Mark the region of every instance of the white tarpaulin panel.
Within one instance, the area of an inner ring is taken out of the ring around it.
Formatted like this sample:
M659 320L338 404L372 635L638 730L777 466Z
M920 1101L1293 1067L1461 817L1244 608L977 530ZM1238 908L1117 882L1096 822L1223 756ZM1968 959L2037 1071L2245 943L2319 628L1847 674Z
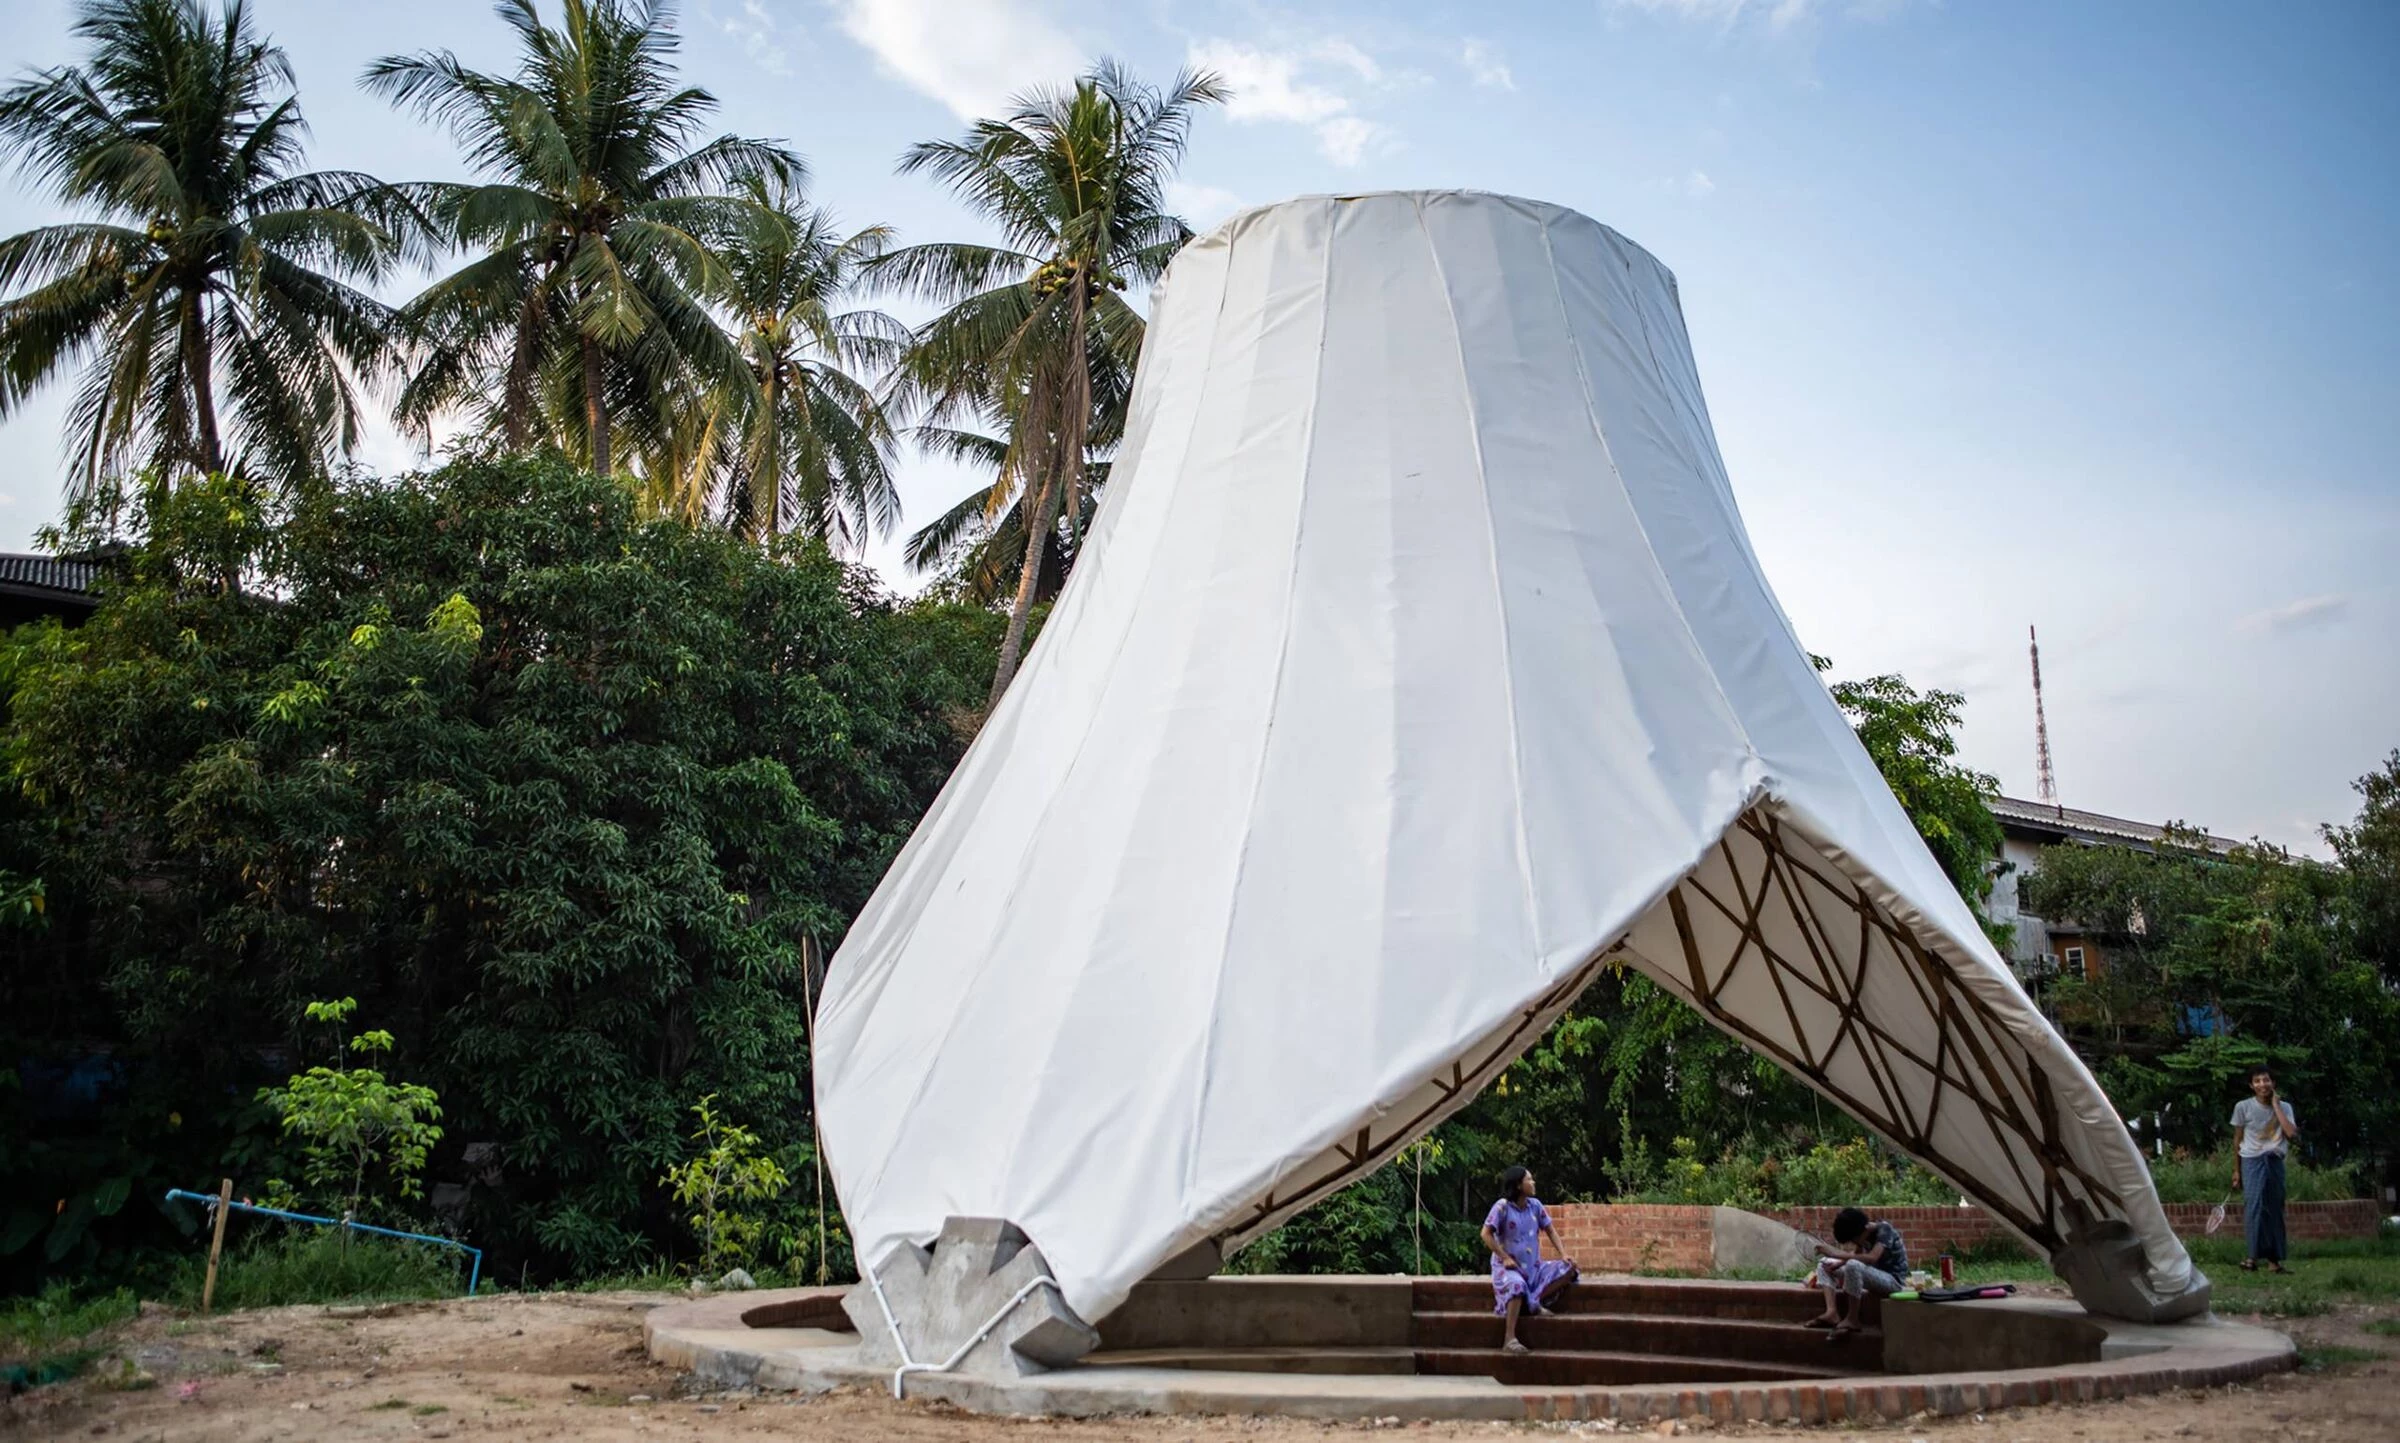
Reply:
M1158 290L1129 431L1092 537L1031 658L834 958L818 1028L817 1096L826 1151L862 1260L934 1238L949 1215L1007 1218L1038 1243L1077 1312L1098 1319L1163 1262L1203 1243L1228 1251L1380 1162L1474 1095L1611 961L1639 967L1990 1207L2036 1247L2059 1247L2078 1209L2132 1224L2160 1294L2197 1285L2128 1135L2088 1073L2029 1004L1858 745L1761 577L1716 450L1671 275L1644 250L1572 211L1485 194L1429 193L1305 199L1242 214L1182 252Z

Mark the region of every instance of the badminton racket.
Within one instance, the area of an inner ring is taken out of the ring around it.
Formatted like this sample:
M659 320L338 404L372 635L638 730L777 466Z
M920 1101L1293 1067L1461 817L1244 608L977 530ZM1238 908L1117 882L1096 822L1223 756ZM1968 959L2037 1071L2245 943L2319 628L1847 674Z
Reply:
M2219 1231L2226 1221L2227 1207L2231 1195L2229 1191L2210 1214L2205 1224L2205 1233L2212 1236Z

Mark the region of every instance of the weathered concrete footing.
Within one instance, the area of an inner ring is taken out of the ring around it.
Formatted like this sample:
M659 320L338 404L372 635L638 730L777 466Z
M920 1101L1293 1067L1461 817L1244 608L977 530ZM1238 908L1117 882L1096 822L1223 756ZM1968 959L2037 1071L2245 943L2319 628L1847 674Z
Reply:
M856 1356L859 1365L892 1374L921 1365L950 1374L1014 1378L1065 1367L1100 1345L1100 1335L1067 1306L1040 1252L1016 1226L1000 1219L948 1218L932 1250L907 1245L878 1268L874 1280L851 1289L843 1307L857 1335Z

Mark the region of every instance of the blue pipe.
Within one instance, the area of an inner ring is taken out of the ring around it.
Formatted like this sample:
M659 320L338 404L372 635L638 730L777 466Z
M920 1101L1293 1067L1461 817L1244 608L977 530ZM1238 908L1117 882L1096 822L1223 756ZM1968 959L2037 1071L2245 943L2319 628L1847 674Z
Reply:
M452 1239L414 1233L338 1219L274 1209L242 1201L233 1201L228 1205L237 1210L294 1221L331 1226L458 1249L471 1257L471 1270L467 1296L474 1296L478 1288L482 1251ZM217 1195L197 1193L180 1189L168 1189L166 1200L186 1199L213 1209L221 1201Z

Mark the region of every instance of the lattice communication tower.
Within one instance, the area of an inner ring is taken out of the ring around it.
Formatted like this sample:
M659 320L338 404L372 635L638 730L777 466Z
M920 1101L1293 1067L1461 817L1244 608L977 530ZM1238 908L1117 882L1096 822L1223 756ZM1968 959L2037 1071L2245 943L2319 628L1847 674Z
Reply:
M2063 816L2063 809L2058 798L2044 712L2038 638L2035 628L2029 625L2029 640L2036 727L2037 775L2037 796L2040 801L2050 805Z

